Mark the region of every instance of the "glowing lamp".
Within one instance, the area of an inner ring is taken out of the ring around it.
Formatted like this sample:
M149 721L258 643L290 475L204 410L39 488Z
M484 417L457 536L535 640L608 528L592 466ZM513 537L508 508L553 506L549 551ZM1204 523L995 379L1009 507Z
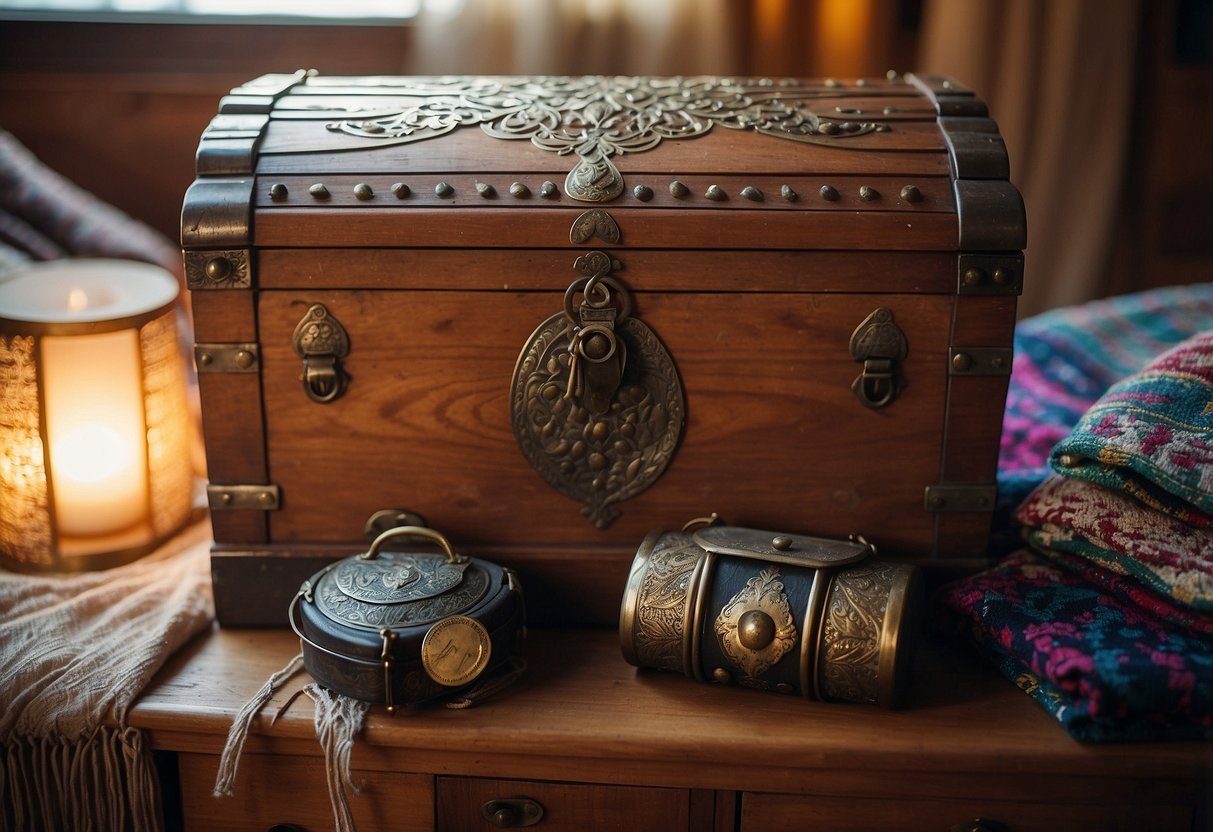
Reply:
M0 524L0 566L21 571L75 571L113 567L145 554L179 529L189 518L193 483L186 381L175 316L178 287L174 276L149 264L109 260L62 260L30 265L0 276Z

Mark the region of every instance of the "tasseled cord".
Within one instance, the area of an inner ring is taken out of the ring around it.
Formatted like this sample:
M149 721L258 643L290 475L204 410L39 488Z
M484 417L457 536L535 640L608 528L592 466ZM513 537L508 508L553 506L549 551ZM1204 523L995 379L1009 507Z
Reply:
M288 662L286 666L272 675L236 715L228 736L221 758L213 791L214 796L233 796L239 762L252 721L276 691L285 681L304 667L303 656L301 651Z
M333 694L312 682L302 689L313 700L315 730L325 758L326 778L337 832L356 832L347 791L360 792L350 776L350 760L354 739L361 730L370 707L369 703ZM301 652L279 671L273 674L236 715L222 754L213 791L214 796L233 796L239 761L253 719L285 681L304 668L303 656Z
M360 731L371 704L342 695L336 695L312 682L303 689L315 704L314 721L316 732L324 753L327 784L334 814L336 832L357 832L348 801L347 787L356 794L361 790L351 781L350 760L354 739Z

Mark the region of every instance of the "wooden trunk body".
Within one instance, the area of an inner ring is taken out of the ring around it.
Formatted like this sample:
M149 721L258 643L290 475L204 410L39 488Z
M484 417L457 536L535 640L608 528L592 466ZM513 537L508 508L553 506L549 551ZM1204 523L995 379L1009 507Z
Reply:
M197 180L186 196L182 234L193 304L215 543L213 569L219 618L226 625L284 625L286 603L317 564L363 548L366 520L382 508L413 511L468 553L515 567L522 575L532 619L540 623L613 624L633 554L647 533L717 511L731 524L833 537L863 534L884 556L954 565L983 557L993 507L996 460L1025 239L1023 203L1008 179L1006 151L979 98L948 80L919 77L844 82L693 79L344 79L302 74L260 78L226 97L199 147ZM684 403L681 434L665 469L646 489L614 506L619 515L600 529L528 464L511 425L511 381L523 347L540 322L561 311L579 259L597 250L631 296L631 314L656 334L676 368ZM342 395L324 404L306 395L292 334L317 303L349 334ZM853 334L878 310L887 310L904 340L904 354L893 362L897 397L882 407L867 406L851 389L866 367L852 352ZM607 159L621 193L598 203L572 196L566 176L580 161ZM539 103L524 112L517 91Z

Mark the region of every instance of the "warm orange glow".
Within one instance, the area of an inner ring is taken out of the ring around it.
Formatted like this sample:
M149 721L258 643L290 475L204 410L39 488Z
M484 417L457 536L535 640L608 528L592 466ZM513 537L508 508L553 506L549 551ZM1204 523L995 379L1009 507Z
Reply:
M818 37L817 52L820 57L820 64L828 74L838 77L854 77L862 74L871 50L870 38L872 27L872 0L818 0Z
M54 501L61 534L72 537L85 537L117 533L138 523L145 517L147 504L146 444L137 331L121 330L111 334L43 338L42 351L47 423Z
M760 50L768 50L774 48L784 36L784 31L787 25L788 11L788 0L756 0L755 15L755 27L758 34Z

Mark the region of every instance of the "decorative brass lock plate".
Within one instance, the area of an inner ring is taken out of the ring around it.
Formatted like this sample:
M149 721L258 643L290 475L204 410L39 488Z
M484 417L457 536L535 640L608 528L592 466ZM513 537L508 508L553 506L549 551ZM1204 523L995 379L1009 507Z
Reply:
M597 528L606 528L620 513L613 505L640 493L661 476L672 458L681 435L685 411L682 387L674 363L659 339L644 323L630 316L631 302L627 289L609 273L615 264L605 253L596 251L578 258L575 267L586 276L574 282L566 292L564 310L547 319L533 332L520 353L511 386L511 421L520 449L533 468L556 490L586 504L583 512Z
M304 389L309 398L318 403L328 403L339 397L344 391L347 379L339 361L349 353L349 338L343 326L333 317L325 306L317 303L311 306L297 325L292 337L292 344L295 351L303 360L302 380Z
M899 364L907 355L908 345L904 334L894 321L892 311L883 307L874 310L853 332L849 346L852 359L863 364L863 369L852 385L852 391L865 406L872 408L881 408L891 404L901 391L903 383L899 373Z

